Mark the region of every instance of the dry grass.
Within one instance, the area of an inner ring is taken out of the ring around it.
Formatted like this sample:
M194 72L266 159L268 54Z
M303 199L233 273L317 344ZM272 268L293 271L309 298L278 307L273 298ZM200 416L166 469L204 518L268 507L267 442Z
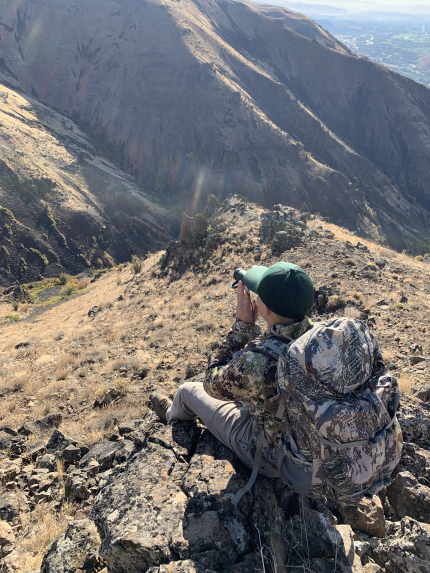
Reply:
M395 356L394 354L395 353L390 350L384 350L383 355L383 357L384 361L389 362L393 360Z
M61 513L47 512L46 507L41 505L36 507L32 512L28 512L21 514L21 529L22 535L17 538L20 549L23 553L23 571L39 570L42 562L43 557L51 543L64 532L67 527L69 517L73 514L75 510L71 504L64 504Z
M411 377L412 376L408 373L402 373L402 374L398 379L398 380L400 391L407 393L410 393L414 382Z
M24 388L27 383L29 378L26 372L22 372L11 373L4 377L0 382L0 389L4 392L16 392Z

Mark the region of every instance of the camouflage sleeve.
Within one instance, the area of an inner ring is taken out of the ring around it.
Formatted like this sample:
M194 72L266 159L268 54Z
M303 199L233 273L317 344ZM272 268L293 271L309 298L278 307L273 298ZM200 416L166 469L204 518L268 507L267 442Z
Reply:
M229 363L233 358L234 353L244 348L251 338L254 326L243 321L236 317L235 323L225 339L222 343L217 351L209 360L209 368L215 366Z
M204 384L204 389L211 397L225 401L245 401L247 402L263 398L265 403L265 371L269 358L265 355L252 352L246 352L230 362L226 365L212 365L206 372Z

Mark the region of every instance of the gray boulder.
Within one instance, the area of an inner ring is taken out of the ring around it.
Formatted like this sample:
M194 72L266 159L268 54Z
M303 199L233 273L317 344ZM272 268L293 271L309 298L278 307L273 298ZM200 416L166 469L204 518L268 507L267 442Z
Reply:
M79 464L81 468L86 467L91 460L96 460L102 469L107 469L112 466L112 464L116 451L120 449L121 445L121 442L98 442L93 445L90 449L88 453L81 459Z
M390 502L396 511L398 516L402 518L408 516L421 522L430 523L430 488L419 483L417 479L410 472L405 471L398 474L391 485L387 489L387 494Z
M27 504L25 496L21 492L15 491L6 491L0 495L0 519L9 522L13 522L14 519L18 517L23 511L27 510Z
M61 455L64 449L71 444L76 445L76 441L69 437L63 434L56 429L52 434L50 439L47 444L46 449L47 453L52 454L59 454Z
M40 573L96 573L102 568L104 564L98 553L101 540L95 525L91 520L85 519L78 521L74 521L69 524L65 533L55 540L49 548L43 559Z

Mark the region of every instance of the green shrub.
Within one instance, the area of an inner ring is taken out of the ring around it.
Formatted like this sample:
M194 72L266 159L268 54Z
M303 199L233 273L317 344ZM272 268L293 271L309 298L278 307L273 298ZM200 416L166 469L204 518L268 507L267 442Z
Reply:
M19 321L20 317L19 315L7 315L6 314L5 319L7 319L17 322L15 321Z
M27 269L27 264L24 258L22 256L20 259L20 269L23 274Z
M15 217L12 212L8 209L4 207L0 207L0 211L1 211L6 215L12 220L15 220Z
M68 283L68 284L64 286L61 292L64 297L68 297L75 293L78 289L78 285L75 283Z
M124 264L120 264L119 266L118 264L118 272L122 272L123 268L124 268Z
M122 281L121 276L118 272L117 279L117 286L121 285Z
M33 248L29 248L29 251L35 255L39 256L44 266L48 266L49 262L46 256L38 250Z
M48 219L50 222L52 228L55 229L56 227L56 223L53 217L51 210L49 206L46 206L46 215Z
M69 275L63 273L59 275L59 278L60 284L65 285L70 279Z
M143 261L137 255L133 255L132 258L131 267L132 265L132 270L135 275L141 272Z
M17 301L13 301L12 303L12 307L15 312L17 312L19 308L19 302Z
M419 255L414 258L418 261L422 261L423 260L423 256Z

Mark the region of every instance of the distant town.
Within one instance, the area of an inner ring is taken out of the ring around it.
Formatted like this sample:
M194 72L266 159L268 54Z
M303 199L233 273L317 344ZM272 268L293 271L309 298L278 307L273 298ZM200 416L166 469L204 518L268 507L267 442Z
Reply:
M340 17L331 17L320 16L314 18L320 25L353 50L367 57L374 62L381 64L414 80L430 87L430 17L424 17L400 15L395 17L381 14Z

